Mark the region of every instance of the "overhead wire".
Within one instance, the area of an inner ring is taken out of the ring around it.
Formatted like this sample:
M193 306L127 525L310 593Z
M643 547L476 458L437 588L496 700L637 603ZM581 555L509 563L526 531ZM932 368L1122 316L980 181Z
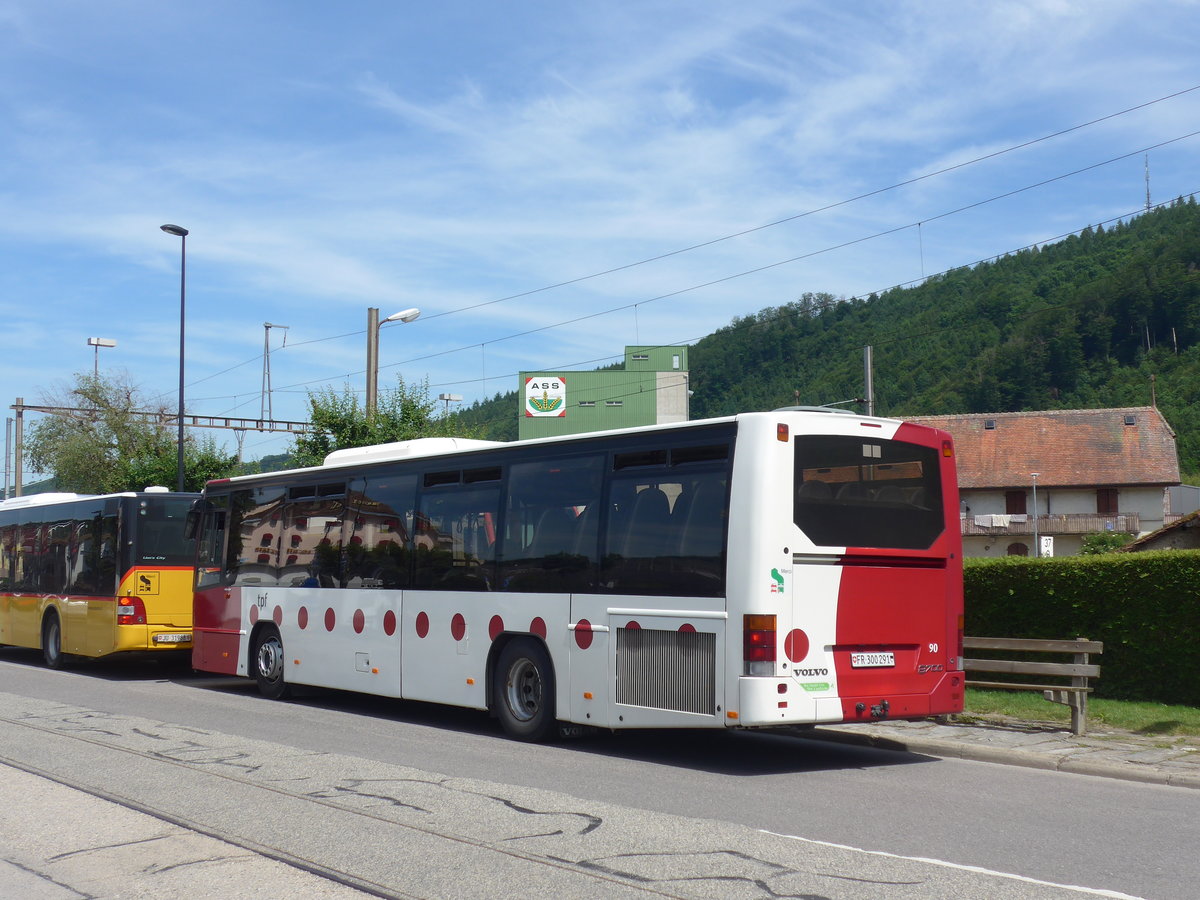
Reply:
M1143 207L1063 233L1031 242L1025 245L967 263L958 264L928 276L917 278L864 292L867 296L881 296L892 291L904 289L951 274L956 271L998 261L1015 254L1051 244L1082 233L1089 228L1100 227L1131 219L1148 210ZM903 341L958 329L958 324L914 332L893 333L891 337L873 338L870 343L874 346ZM623 353L559 366L548 366L529 370L548 372L563 371L574 367L623 358ZM649 346L658 349L693 345L712 334L708 334ZM1072 307L1074 302L1039 307L1018 318L1026 318L1053 310ZM749 319L736 325L727 326L721 331L735 331L764 324L758 319ZM477 383L481 379L466 379L449 382L440 382L430 387L448 387ZM1150 211L1170 206L1177 201L1174 199L1151 205ZM489 376L488 380L518 377L516 372L503 375ZM1185 192L1184 196L1192 196L1200 190ZM602 399L620 399L621 394Z
M1199 90L1199 84L1103 116L949 166L829 204L726 235L604 270L487 301L425 316L426 321L576 284L683 254L821 213L958 170L1057 138ZM1200 132L1193 132L1027 186L910 223L800 255L660 295L544 326L431 354L427 354L384 366L388 368L436 358L577 323L698 290L893 234L1009 197L1195 136ZM281 349L289 349L364 334L364 329L294 343ZM196 380L194 386L262 359L260 354L225 369ZM289 392L331 379L321 378L277 388L277 392ZM351 377L361 371L341 376Z
M908 230L922 223L937 221L1073 177L1174 143L1200 136L1200 129L1033 183L963 205L947 211L835 244L767 264L658 295L481 342L475 342L450 349L412 357L380 367L389 368L407 365L543 332L623 311L728 282ZM330 380L321 378L284 386L278 390L287 391Z

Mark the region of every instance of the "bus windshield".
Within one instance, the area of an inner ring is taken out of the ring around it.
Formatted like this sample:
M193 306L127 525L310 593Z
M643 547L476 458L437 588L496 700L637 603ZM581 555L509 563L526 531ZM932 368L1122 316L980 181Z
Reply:
M938 454L935 448L894 441L835 435L809 435L796 437L794 522L816 545L916 549L930 548L945 527Z
M193 496L164 496L151 502L142 497L136 504L137 524L133 532L132 565L150 564L191 567L194 563L195 542L184 537L184 521L193 501Z

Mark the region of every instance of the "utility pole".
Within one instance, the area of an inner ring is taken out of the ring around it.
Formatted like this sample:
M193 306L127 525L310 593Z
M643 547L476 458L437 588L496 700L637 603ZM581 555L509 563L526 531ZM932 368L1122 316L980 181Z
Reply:
M16 402L15 433L14 444L14 496L22 496L23 438L23 398L17 397Z
M286 347L286 331L289 326L277 325L267 322L264 326L265 336L263 361L264 359L261 397L260 418L266 421L273 420L271 393L270 349L269 336L271 328L279 328L285 330L283 346ZM239 460L240 458L240 442L239 444Z
M875 398L873 386L873 361L872 346L868 345L864 347L864 377L866 408L866 414L873 417L875 413Z
M10 449L13 421L12 417L6 417L5 450L4 473L4 488L3 499L7 500L9 496L10 458Z

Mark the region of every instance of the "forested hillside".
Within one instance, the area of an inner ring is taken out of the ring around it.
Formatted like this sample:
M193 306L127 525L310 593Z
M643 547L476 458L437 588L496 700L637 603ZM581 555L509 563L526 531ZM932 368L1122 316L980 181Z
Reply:
M693 417L699 418L794 404L826 405L863 396L863 347L873 347L876 413L891 416L1149 405L1153 399L1176 430L1182 467L1194 478L1200 471L1200 407L1194 400L1200 381L1200 208L1192 197L1108 228L1093 228L1063 241L929 279L921 285L856 299L801 292L798 301L737 320L697 343L690 352ZM472 406L462 413L501 440L516 437L517 396L512 392Z

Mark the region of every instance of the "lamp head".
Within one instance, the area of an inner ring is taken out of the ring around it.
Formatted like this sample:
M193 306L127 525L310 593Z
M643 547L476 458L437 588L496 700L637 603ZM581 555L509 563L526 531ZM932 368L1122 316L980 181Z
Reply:
M412 322L420 316L421 312L420 308L409 308L393 314L384 319L383 322L401 321L404 322Z
M160 227L163 232L176 236L183 237L188 236L189 232L188 229L172 224L165 224Z

